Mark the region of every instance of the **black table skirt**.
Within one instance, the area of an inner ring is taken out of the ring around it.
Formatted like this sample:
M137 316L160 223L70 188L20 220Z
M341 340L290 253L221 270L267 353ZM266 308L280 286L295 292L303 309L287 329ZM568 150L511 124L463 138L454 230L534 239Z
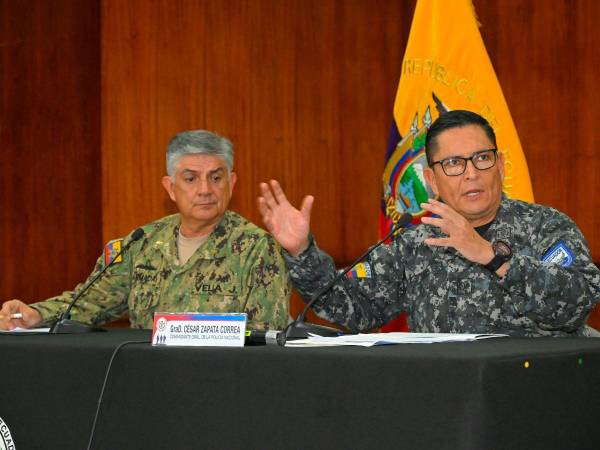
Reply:
M348 347L305 349L272 347L218 348L152 348L149 343L124 346L115 359L100 412L93 445L95 449L456 449L587 449L600 450L600 338L504 338L470 343L396 345L371 348ZM16 450L37 449L85 449L106 367L113 349L121 342L150 339L149 331L113 330L103 333L80 335L0 336L0 415L11 431Z

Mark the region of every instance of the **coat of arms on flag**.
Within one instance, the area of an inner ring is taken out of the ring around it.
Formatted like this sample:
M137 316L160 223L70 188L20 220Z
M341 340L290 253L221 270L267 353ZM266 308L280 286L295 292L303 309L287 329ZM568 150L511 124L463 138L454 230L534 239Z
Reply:
M415 218L413 222L418 223L426 213L419 205L435 195L426 182L422 172L428 165L425 152L425 141L428 129L432 122L431 109L428 105L421 119L416 112L409 129L394 148L390 149L383 175L383 192L382 213L384 217L382 224L382 232L396 222L406 212L410 213ZM431 96L440 115L449 110L432 91Z
M428 166L425 154L425 141L427 130L433 121L428 108L421 122L416 114L410 129L399 142L388 159L383 175L383 197L385 208L384 213L386 217L386 222L396 222L403 213L408 212L418 218L423 212L419 205L433 195L431 188L427 185L423 176L423 170Z

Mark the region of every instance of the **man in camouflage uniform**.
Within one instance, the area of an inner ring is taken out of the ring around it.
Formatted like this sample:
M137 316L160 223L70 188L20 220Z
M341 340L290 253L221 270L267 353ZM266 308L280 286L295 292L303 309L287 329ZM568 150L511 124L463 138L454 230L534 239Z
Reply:
M283 329L288 321L288 303L290 288L280 246L264 231L237 214L227 209L236 179L233 169L233 146L227 139L204 130L181 132L169 144L167 151L167 173L162 182L170 197L177 205L179 213L165 217L142 227L145 232L87 292L82 295L72 310L72 319L86 323L101 324L120 317L128 311L132 327L152 328L154 312L247 312L248 326L255 329ZM0 312L0 329L11 329L16 326L29 327L50 323L57 319L73 299L73 292L66 292L61 295L29 306L18 300L5 301ZM123 239L109 242L104 255L100 257L90 278L101 270L131 238L131 234ZM24 318L10 320L11 314L21 313Z
M432 199L421 206L434 216L421 219L423 224L406 230L389 245L378 248L367 258L361 278L343 278L315 304L315 310L322 317L358 332L380 327L403 311L407 312L410 329L415 332L502 333L519 336L536 336L599 335L585 324L589 313L600 298L600 271L593 263L585 240L575 224L568 217L552 208L508 199L502 194L504 156L498 153L493 129L482 117L467 111L451 111L441 116L431 127L427 135L426 148L429 166L423 174L440 201ZM333 260L318 248L308 229L313 198L307 195L299 211L289 204L278 182L261 183L260 209L266 227L288 252L285 256L292 282L305 299L310 299L336 276Z

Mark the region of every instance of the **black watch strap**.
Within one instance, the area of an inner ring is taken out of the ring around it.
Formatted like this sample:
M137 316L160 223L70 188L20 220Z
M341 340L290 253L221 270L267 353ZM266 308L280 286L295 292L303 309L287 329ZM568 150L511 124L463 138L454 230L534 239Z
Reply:
M506 242L502 241L495 241L492 245L494 252L494 257L489 263L484 266L487 269L492 272L496 272L503 264L511 259L512 255L512 251L510 247Z
M500 255L495 255L493 259L487 264L484 267L490 271L492 272L496 272L500 266L506 262L506 258Z

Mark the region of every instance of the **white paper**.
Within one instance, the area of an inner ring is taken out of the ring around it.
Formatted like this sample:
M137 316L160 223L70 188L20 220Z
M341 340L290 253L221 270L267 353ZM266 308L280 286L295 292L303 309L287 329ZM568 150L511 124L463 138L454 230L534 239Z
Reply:
M463 342L500 337L508 336L504 334L469 334L447 333L423 333L401 332L392 332L390 333L373 333L365 334L345 335L334 337L323 337L315 335L310 335L309 338L287 341L285 347L305 347L338 346L349 345L370 347L375 345L421 343L458 342Z
M45 333L49 333L50 329L51 328L33 328L27 329L18 327L12 330L0 330L0 334L11 334L32 333L40 334Z

